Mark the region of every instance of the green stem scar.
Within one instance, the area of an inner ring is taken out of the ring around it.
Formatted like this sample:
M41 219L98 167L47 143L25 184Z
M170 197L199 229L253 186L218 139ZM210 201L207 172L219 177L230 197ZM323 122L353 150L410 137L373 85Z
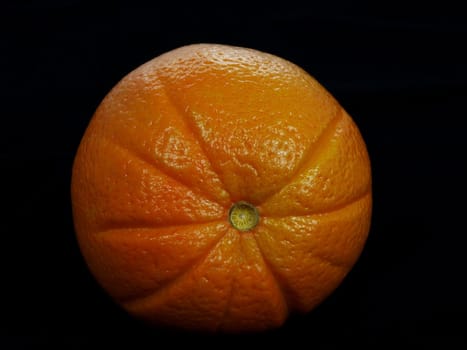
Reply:
M232 206L229 211L229 221L232 226L236 229L240 231L248 231L254 228L258 224L259 220L259 214L257 209L252 205L248 203L243 201L239 201Z

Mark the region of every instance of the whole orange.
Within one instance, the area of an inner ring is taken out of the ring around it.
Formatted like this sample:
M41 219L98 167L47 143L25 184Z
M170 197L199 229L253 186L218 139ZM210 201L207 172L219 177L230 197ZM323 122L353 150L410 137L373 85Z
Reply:
M364 245L369 230L371 211L371 177L369 160L365 145L355 124L338 102L313 78L297 66L281 58L251 49L211 44L199 44L180 48L164 54L137 68L116 85L100 104L84 135L75 158L72 180L72 197L75 228L82 253L92 273L112 298L131 314L154 324L194 330L255 331L281 326L290 312L307 312L326 298L340 283L356 261Z

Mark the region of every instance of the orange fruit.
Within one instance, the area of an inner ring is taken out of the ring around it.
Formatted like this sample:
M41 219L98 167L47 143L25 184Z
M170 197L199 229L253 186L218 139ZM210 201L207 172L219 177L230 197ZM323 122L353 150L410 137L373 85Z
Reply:
M313 78L297 66L281 58L251 49L211 44L199 44L180 48L164 54L137 68L116 85L100 104L85 133L75 158L72 180L72 195L74 222L81 251L92 273L111 297L132 315L154 324L193 330L256 331L280 326L291 312L308 312L326 298L341 282L358 258L368 234L371 214L371 178L369 158L362 137L352 119L332 96Z

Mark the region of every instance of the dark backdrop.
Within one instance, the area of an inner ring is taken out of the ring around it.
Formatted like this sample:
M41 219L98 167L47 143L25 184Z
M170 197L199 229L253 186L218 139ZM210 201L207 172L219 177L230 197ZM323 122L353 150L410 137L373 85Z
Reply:
M466 344L467 310L465 212L466 144L467 56L464 50L467 39L467 18L462 10L442 1L435 6L426 3L384 4L375 0L357 4L347 1L324 1L309 5L287 2L258 5L229 2L210 5L171 3L149 5L140 1L105 3L65 0L49 1L19 1L1 4L1 124L0 171L2 191L0 348L45 344L68 348L122 345L127 348L162 348L164 343L189 341L191 345L244 346L250 342L264 347L282 342L288 346L314 349L356 345L369 348L396 345L452 347ZM148 329L130 318L110 301L91 276L82 259L74 236L69 190L72 161L81 137L95 109L112 86L134 68L157 55L182 45L200 42L212 42L256 48L285 58L299 65L317 78L341 103L356 121L366 141L372 162L374 181L374 212L370 236L362 257L342 285L311 314L293 317L279 330L263 334L244 336L209 336Z

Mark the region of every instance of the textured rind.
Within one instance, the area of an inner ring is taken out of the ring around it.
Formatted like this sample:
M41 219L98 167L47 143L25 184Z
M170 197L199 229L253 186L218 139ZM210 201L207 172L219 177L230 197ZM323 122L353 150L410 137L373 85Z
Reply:
M248 330L262 330L278 326L283 323L287 312L284 299L273 277L262 259L255 241L251 234L240 235L233 229L229 229L219 243L210 251L208 256L200 263L195 265L173 283L151 295L123 304L129 311L139 315L144 319L152 323L165 325L176 324L186 328L197 329L235 331Z
M153 323L192 329L235 331L267 329L281 325L290 311L309 311L337 287L358 258L368 234L371 214L371 180L370 165L365 145L357 128L350 117L326 90L300 68L280 58L253 50L219 45L204 44L184 47L155 58L129 74L107 95L95 113L79 147L73 168L72 195L75 227L82 252L93 274L110 295L131 313ZM259 207L260 222L252 231L238 232L228 225L227 212L235 201L246 201Z
M348 205L326 213L303 216L292 216L277 218L263 218L263 224L256 233L258 243L272 270L275 274L283 287L285 295L292 309L304 312L311 310L337 287L356 261L363 247L368 234L371 212L371 193L366 193L363 197Z
M371 176L368 156L364 142L355 124L345 111L342 112L322 135L318 143L312 145L309 157L300 172L276 193L261 204L261 211L263 215L270 216L302 215L319 212L325 212L346 204L370 192L371 188Z

